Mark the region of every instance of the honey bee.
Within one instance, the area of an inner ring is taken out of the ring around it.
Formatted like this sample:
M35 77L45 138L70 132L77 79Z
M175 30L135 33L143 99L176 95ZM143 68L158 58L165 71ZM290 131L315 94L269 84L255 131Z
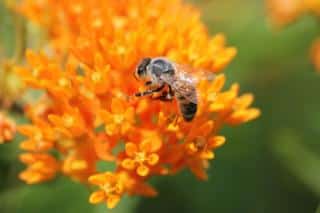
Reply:
M196 114L198 106L198 92L196 88L197 78L186 71L186 66L180 65L173 62L163 57L158 57L154 58L145 58L140 61L134 74L137 79L141 79L145 81L145 86L149 87L146 91L134 93L136 97L140 97L154 94L155 93L159 93L161 94L156 98L162 101L172 101L174 97L176 97L179 107L181 113L184 120L188 122L192 121ZM167 86L168 90L163 89Z

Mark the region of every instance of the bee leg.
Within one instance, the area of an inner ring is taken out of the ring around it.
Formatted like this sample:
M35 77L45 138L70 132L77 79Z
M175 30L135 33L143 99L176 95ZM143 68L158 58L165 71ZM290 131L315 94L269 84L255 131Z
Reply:
M134 96L139 97L150 95L156 92L157 92L161 91L164 87L165 86L164 84L159 87L154 89L148 90L142 92L138 92L134 94L136 95Z
M173 97L174 96L174 92L171 86L169 86L169 94Z
M158 99L162 101L172 101L173 100L173 96L169 93L165 91L166 92L163 92L160 96L155 98L156 99Z

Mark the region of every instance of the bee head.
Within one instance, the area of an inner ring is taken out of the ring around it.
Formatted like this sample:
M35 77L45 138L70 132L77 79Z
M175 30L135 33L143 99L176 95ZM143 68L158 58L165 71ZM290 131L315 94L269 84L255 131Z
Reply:
M136 70L134 74L135 74L135 76L137 79L145 77L147 74L147 67L150 63L151 62L151 58L143 58L139 63Z

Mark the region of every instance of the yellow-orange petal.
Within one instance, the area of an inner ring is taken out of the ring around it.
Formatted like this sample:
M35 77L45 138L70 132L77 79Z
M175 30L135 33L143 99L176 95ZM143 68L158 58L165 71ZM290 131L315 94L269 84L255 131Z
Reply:
M214 158L214 153L213 152L209 150L206 150L200 153L200 158L203 159L209 159L207 160L212 159Z
M105 201L105 192L102 190L98 190L100 191L96 191L91 194L89 198L89 202L92 204L96 204L102 202L104 199Z
M186 146L187 152L190 154L196 153L198 150L198 149L194 143L188 143Z
M134 108L132 107L130 107L126 110L125 115L126 120L132 123L134 122L135 117L134 112Z
M142 164L143 165L140 165L138 166L136 171L138 175L142 176L143 177L148 175L149 173L149 168L146 166Z
M256 118L260 115L260 111L259 109L251 108L249 109L239 110L234 112L226 121L229 124L235 125L240 124L246 122L247 122Z
M128 142L127 144L126 142L125 149L126 153L129 157L133 157L138 150L138 148L134 143L130 142Z
M153 153L149 155L147 161L149 165L156 165L158 163L159 159L159 155L154 153Z
M105 132L110 136L117 134L119 132L119 128L118 125L117 125L113 123L109 123L107 124L106 124L105 128Z
M31 136L34 134L35 128L29 125L21 125L23 126L19 126L18 129L18 130L22 135Z
M125 107L123 101L122 101L118 98L113 98L111 104L111 110L112 112L117 114L121 114L125 112Z
M118 195L109 195L107 198L107 199L106 203L108 208L111 209L115 207L119 202L120 200L120 196Z
M112 122L113 120L112 114L110 112L103 110L100 112L100 115L102 119L102 121L103 119L106 124L107 122L107 124Z
M209 134L210 134L213 128L214 124L215 123L211 120L208 121L200 126L201 127L196 127L195 130L191 131L190 132L188 136L188 139L186 140L190 141L194 140L196 137L200 135L205 137Z
M250 94L244 94L242 95L237 99L235 108L240 109L244 109L251 105L254 99L253 95L249 93Z
M209 146L209 148L213 148L221 146L225 143L226 139L224 136L213 136L215 137L211 137L208 142Z
M135 168L135 163L132 159L128 158L124 159L121 163L121 165L123 168L131 170Z
M221 74L222 75L218 75L214 81L211 87L210 86L210 90L214 92L218 92L222 89L224 85L226 80L225 75Z
M152 141L148 139L147 140L143 140L139 145L139 149L142 151L146 152L150 152L151 150L153 141Z
M26 171L28 170L24 171L19 174L19 178L24 181L28 184L34 184L38 183L42 181L42 177L40 173L28 171Z
M107 180L108 179L106 174L109 173L109 172L100 174L92 175L88 178L89 183L96 185L103 185Z
M146 134L145 138L139 145L139 149L145 151L143 152L151 153L149 152L154 152L158 151L161 147L162 145L162 141L160 137L156 134L152 133Z
M129 124L131 123L125 122L121 125L121 134L125 134L126 133L130 130L132 126Z

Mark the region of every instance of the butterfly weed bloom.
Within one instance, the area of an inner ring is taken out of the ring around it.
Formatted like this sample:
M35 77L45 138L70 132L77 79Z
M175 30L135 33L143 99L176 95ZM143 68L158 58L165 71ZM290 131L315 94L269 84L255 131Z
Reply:
M93 0L65 1L41 1L25 0L17 7L21 12L47 30L53 54L38 53L27 51L28 66L16 68L28 86L43 91L45 95L36 103L30 103L25 109L31 123L19 127L20 132L27 137L21 144L21 148L27 152L20 157L27 167L20 175L21 179L31 184L48 180L61 173L83 183L95 186L97 190L90 195L89 202L94 204L105 202L109 208L114 208L124 194L133 195L156 196L156 190L147 183L151 176L175 174L183 169L189 169L201 180L207 179L206 171L216 149L226 141L225 137L219 135L220 129L226 125L238 125L256 118L261 113L258 109L250 107L254 97L250 94L239 95L239 86L236 82L228 90L223 90L226 78L221 72L236 55L236 48L226 46L225 38L221 33L210 38L205 27L201 22L199 10L190 5L178 0L168 2L155 0L103 1ZM165 56L178 63L189 65L194 68L194 75L200 69L209 70L218 76L212 81L202 80L198 87L200 101L197 114L191 122L185 122L182 118L174 119L180 113L175 102L163 102L149 98L137 98L132 96L137 90L142 89L141 84L132 76L137 64L143 57ZM100 162L115 165L115 169L106 171L96 167Z
M267 0L268 13L273 24L278 27L283 27L295 21L300 17L309 13L317 17L320 16L320 1L316 0ZM310 50L311 59L317 71L320 71L320 43L318 37L311 46L311 52Z

